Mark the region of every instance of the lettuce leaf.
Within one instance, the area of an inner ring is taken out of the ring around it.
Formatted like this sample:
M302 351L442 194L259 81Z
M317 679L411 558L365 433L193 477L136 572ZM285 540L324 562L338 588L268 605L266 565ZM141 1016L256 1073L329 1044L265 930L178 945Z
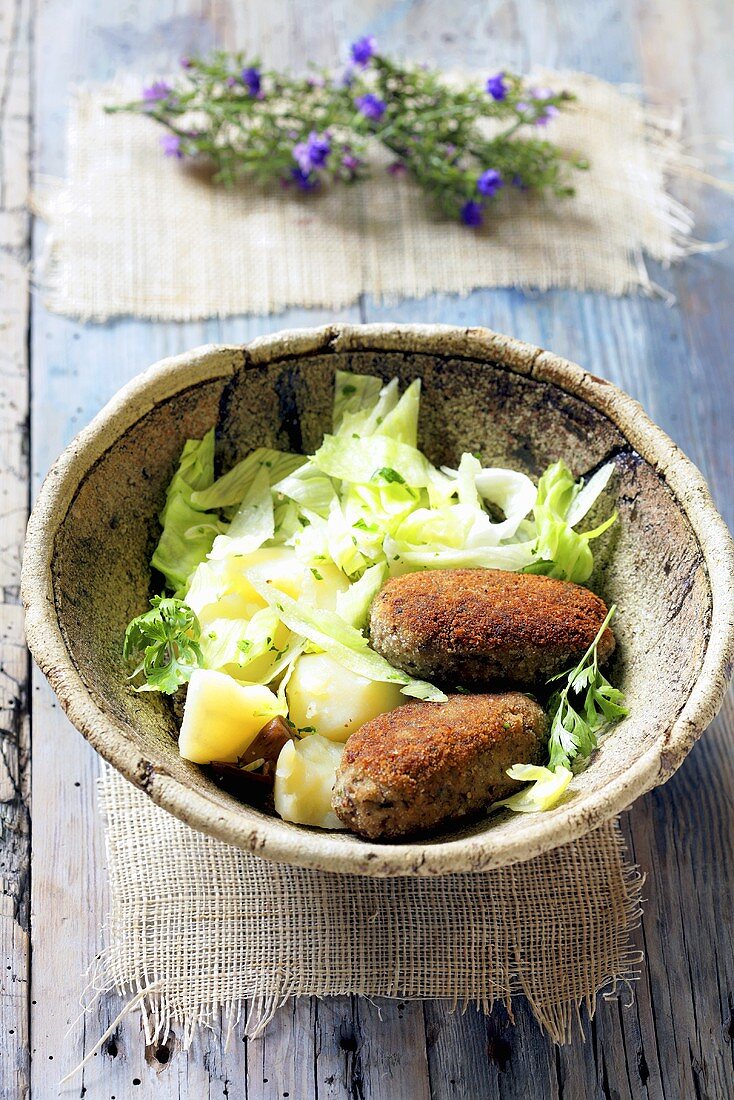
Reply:
M368 376L353 376L359 397L342 411L338 426L333 433L345 439L355 435L364 436L372 435L397 404L399 399L399 387L398 380L394 379L379 388L376 397L372 397L373 387L365 385L364 389L360 389L361 383Z
M366 626L372 602L383 585L387 572L387 567L384 562L367 568L360 579L351 584L345 592L338 593L336 599L336 613L348 624L360 631Z
M258 549L267 541L274 537L275 523L272 492L267 470L260 465L238 510L225 533L221 534L215 539L209 555L211 560L219 560L225 557L247 555Z
M422 453L412 446L382 435L361 436L354 434L347 436L327 435L311 460L313 466L332 477L348 482L360 484L401 484L416 489L429 484L431 465Z
M381 421L375 430L376 434L392 439L407 446L417 448L419 408L420 404L421 381L417 379L412 382L399 399L395 406Z
M307 461L305 456L259 447L214 482L212 466L212 478L207 485L195 486L196 490L192 495L192 503L194 507L203 510L219 509L234 505L239 505L246 497L257 475L263 470L267 473L269 484L273 485L290 474ZM214 440L212 430L212 462Z
M432 549L427 546L420 548L414 548L388 536L384 541L384 547L391 575L423 569L487 568L521 571L533 563L532 543L510 543L498 546L463 548L446 548Z
M577 483L563 462L559 461L548 468L540 478L534 513L537 534L533 550L533 561L528 571L580 583L588 581L593 569L593 558L589 542L603 533L617 520L616 512L593 530L580 533L575 531L570 521L575 525L587 514L606 485L613 469L611 463L601 469L582 490L583 481Z
M218 516L197 505L193 499L197 492L207 489L212 484L214 476L214 452L215 434L213 428L200 440L187 440L183 449L177 470L168 487L165 505L159 517L163 530L150 563L163 574L166 587L178 595L184 591L189 578L199 563L205 559L220 528Z
M333 430L336 435L341 428L345 417L354 418L362 415L366 417L373 411L379 400L383 385L380 379L371 375L359 375L338 370L335 375L333 411ZM393 391L397 388L393 385Z
M338 498L334 484L330 477L312 464L309 460L304 465L275 484L273 490L275 494L288 498L298 504L305 514L314 513L324 518L328 516L332 502Z
M304 648L304 641L284 627L276 611L270 606L255 612L249 620L220 618L211 620L201 635L201 648L204 667L227 672L239 680L250 683L269 684L287 669Z
M531 513L536 502L538 492L537 488L530 478L520 472L507 469L490 467L480 469L475 475L475 483L482 500L498 507L506 519L491 523L491 534L497 543L515 536L523 520Z
M581 485L570 505L566 517L566 521L572 528L583 519L591 509L607 485L616 468L614 462L608 462L593 474L589 480Z
M493 808L506 807L516 812L541 812L552 808L561 801L572 778L572 772L564 766L558 766L553 769L547 767L525 764L516 764L507 770L507 775L512 779L530 784L529 786L504 800L494 803Z

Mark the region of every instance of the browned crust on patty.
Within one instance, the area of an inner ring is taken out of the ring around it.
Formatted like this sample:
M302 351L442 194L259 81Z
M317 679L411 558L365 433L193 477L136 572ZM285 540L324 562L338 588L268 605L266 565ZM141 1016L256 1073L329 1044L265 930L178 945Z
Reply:
M488 806L520 786L506 775L506 769L515 763L539 763L544 756L547 722L540 705L518 692L495 694L450 696L446 703L411 702L366 723L346 743L332 797L333 808L342 821L355 832L375 840L428 831L450 819L461 818Z
M608 611L604 601L583 586L542 576L489 569L458 569L416 572L389 579L374 601L370 613L371 645L390 662L413 675L435 679L453 686L486 686L500 682L527 687L537 685L575 663L593 641ZM611 630L606 628L598 646L599 661L608 660L616 644Z

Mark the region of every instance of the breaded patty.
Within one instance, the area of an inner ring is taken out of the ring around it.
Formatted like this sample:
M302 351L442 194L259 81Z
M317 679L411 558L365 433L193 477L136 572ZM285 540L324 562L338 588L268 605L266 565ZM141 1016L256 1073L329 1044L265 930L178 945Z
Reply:
M332 805L339 818L354 832L372 839L386 839L429 831L448 821L469 815L510 794L521 785L506 776L506 769L516 763L539 763L544 756L547 722L539 704L518 692L496 694L450 696L446 703L409 702L364 724L346 743L332 796Z
M461 569L416 572L389 579L373 602L370 615L371 646L395 666L415 676L427 678L448 686L485 687L493 685L530 687L542 685L548 678L574 665L593 641L608 611L603 601L589 590L576 584L543 576L488 569ZM607 627L597 648L600 662L608 660L616 641Z

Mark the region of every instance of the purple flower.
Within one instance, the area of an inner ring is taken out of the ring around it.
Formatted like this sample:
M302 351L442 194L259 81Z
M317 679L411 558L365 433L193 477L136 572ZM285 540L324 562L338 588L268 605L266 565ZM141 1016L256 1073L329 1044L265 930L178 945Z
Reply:
M238 81L235 77L230 75L226 80L226 85L231 88L237 85Z
M308 175L312 169L322 167L326 162L331 152L331 146L327 136L321 136L315 131L311 131L306 142L300 142L293 147L293 156L302 172Z
M355 63L364 68L375 53L377 48L376 38L373 35L364 36L352 43L350 50L351 58Z
M361 113L368 119L374 121L379 121L383 116L387 108L385 102L372 93L368 93L355 99L355 103Z
M185 56L180 59L180 66L185 69L190 69L193 65L192 58Z
M351 87L355 80L355 72L353 66L349 66L345 69L340 82L342 87Z
M516 188L521 191L526 191L530 188L524 183L523 177L517 173L512 176L511 181L512 186Z
M345 154L342 158L342 166L351 172L356 171L361 165L360 159L351 154Z
M545 126L551 119L559 114L559 110L555 105L549 104L544 108L543 113L538 116L535 120L534 125L539 126Z
M492 197L503 185L503 181L499 172L494 169L487 169L477 178L477 189L483 196Z
M406 172L407 170L406 166L400 161L395 161L388 165L386 171L393 176L399 176Z
M241 78L251 97L258 97L261 93L262 80L260 71L255 67L249 67L242 70Z
M487 93L496 101L501 101L505 99L507 95L507 85L506 85L503 72L499 72L493 76L489 77L486 82L485 88Z
M181 148L181 140L179 136L175 134L165 134L161 139L161 146L166 156L173 156L180 159L184 156Z
M547 125L548 121L559 114L558 108L552 104L547 104L534 121L534 125L539 126L543 126ZM534 100L547 100L553 98L555 94L551 88L533 88L530 93Z
M482 207L480 203L469 199L461 208L460 215L462 222L469 227L477 227L481 226L483 219Z
M172 89L170 85L163 81L156 81L150 86L143 89L143 98L145 102L152 103L166 99L170 94Z
M291 176L301 190L308 191L312 190L318 185L318 178L309 172L299 167L296 167L291 170Z

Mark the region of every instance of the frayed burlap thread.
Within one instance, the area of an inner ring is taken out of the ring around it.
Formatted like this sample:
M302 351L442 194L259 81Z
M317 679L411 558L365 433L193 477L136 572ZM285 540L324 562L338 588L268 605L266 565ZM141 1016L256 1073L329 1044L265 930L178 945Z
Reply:
M576 195L568 200L525 195L508 185L502 190L482 231L470 230L443 217L413 183L377 168L369 182L302 196L293 189L263 191L246 182L228 191L160 151L161 128L142 116L105 115L103 107L140 96L140 81L77 90L71 104L67 182L38 181L35 207L48 224L45 259L38 274L51 309L84 320L101 321L120 315L179 321L243 314L268 314L290 307L343 308L365 295L384 303L442 292L468 294L473 288L507 286L540 289L559 287L615 293L657 290L647 273L645 257L667 264L703 247L691 239L692 217L668 192L669 181L686 168L677 125L661 120L630 93L584 73L537 73L539 83L576 92L579 101L550 124L547 137L589 158L590 171L574 173Z
M174 1024L187 1047L198 1026L215 1026L222 1014L231 1031L245 1016L244 1031L250 1038L261 1033L281 1005L294 996L357 994L404 999L441 998L460 1008L475 1003L488 1012L497 999L510 1007L513 994L524 994L539 1023L557 1043L570 1042L583 1007L593 1017L597 993L635 980L643 957L630 936L640 921L642 875L628 860L618 823L612 821L577 841L525 863L487 873L384 879L318 872L266 861L196 832L161 809L114 771L107 768L100 779L100 802L105 820L111 901L107 944L93 981L96 990L114 988L142 1008L147 1041L164 1041Z

